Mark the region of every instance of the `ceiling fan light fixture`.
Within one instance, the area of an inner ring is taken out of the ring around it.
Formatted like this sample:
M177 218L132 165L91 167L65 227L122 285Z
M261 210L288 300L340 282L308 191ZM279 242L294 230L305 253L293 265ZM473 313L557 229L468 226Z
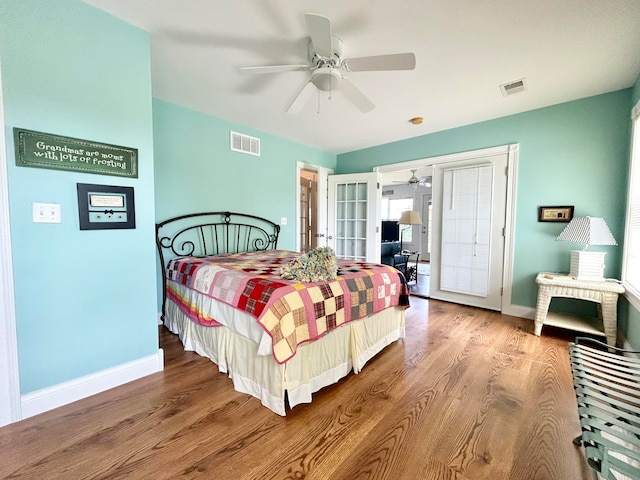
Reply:
M336 90L339 82L342 78L340 71L336 69L327 67L322 67L313 71L312 74L311 81L319 90L324 91Z
M411 190L416 191L420 182L420 181L416 176L415 174L417 170L411 170L412 174L412 175L408 182L409 185Z

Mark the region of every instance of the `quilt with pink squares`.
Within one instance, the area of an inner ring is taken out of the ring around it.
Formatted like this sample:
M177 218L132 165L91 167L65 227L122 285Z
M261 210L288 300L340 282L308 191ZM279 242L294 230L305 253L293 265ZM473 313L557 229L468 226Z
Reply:
M207 257L178 257L170 261L167 270L167 296L193 321L205 326L218 326L216 319L209 317L197 300L198 296L182 293L192 291L225 303L250 314L271 337L273 356L278 363L284 363L294 355L299 345L319 338L334 329L348 322L366 317L388 308L409 306L409 294L405 279L401 272L390 266L356 261L338 261L338 275L335 280L307 283L285 280L279 276L280 267L296 258L299 253L282 250L272 250ZM173 287L172 282L185 286L187 290Z

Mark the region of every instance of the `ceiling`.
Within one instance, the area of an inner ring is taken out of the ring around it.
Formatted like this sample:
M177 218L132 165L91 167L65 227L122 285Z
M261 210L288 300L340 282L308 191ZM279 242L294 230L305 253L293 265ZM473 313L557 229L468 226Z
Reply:
M153 97L164 100L336 154L430 133L632 86L640 73L640 0L383 0L85 0L85 2L150 32ZM347 76L377 107L364 115L338 91L314 96L299 114L285 113L288 107L310 77L308 70L255 76L240 72L238 67L307 63L308 34L305 21L307 11L331 18L332 32L344 41L344 58L414 51L417 67L412 71L352 72ZM503 97L499 85L526 78L526 91ZM413 126L408 119L418 116L424 117L424 123Z

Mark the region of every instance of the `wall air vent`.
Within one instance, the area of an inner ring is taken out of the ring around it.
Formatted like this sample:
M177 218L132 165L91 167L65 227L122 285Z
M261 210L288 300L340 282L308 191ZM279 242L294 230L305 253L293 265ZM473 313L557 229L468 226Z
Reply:
M260 156L260 139L232 131L230 131L230 150L257 156Z
M518 80L514 81L501 85L500 84L500 89L503 96L507 96L522 92L527 89L526 82L526 77Z

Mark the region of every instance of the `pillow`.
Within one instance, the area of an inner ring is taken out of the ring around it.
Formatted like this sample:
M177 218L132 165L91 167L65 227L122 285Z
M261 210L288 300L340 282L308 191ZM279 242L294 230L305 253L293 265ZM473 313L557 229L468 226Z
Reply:
M329 247L322 247L311 250L305 254L300 255L289 263L281 267L279 271L281 277L288 280L293 280L303 282L314 282L330 280L335 280L337 277L337 261L334 251Z

